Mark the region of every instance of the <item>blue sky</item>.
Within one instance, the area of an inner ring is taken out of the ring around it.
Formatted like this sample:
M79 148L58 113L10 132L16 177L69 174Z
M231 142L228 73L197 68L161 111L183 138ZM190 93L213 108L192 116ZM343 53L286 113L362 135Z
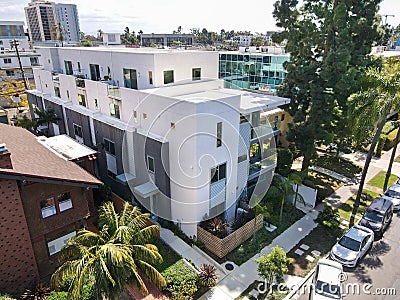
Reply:
M272 13L274 0L231 1L225 0L203 0L199 1L179 0L87 0L58 0L58 2L77 4L82 32L93 34L100 28L105 32L122 32L126 26L135 31L142 30L146 33L160 32L167 33L172 33L178 26L182 26L184 32L190 32L190 28L206 28L213 31L228 30L249 30L253 33L276 29ZM25 21L24 8L30 0L0 0L0 20L21 20ZM388 23L397 26L400 22L400 0L383 0L379 14L392 14L396 16L387 18Z

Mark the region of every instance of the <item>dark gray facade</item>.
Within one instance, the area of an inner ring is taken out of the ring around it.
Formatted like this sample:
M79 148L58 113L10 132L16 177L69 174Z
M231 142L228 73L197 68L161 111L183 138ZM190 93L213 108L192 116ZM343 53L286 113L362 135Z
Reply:
M92 147L93 145L91 136L90 125L89 117L81 114L72 110L65 108L66 118L67 118L66 123L68 127L70 137L76 139L75 133L74 130L74 123L82 128L83 137L83 141L86 146Z
M64 134L68 133L66 131L63 113L62 108L62 106L54 103L45 99L43 99L45 108L47 109L52 108L57 116L57 118L58 116L61 120L57 122L57 124L59 127L59 134ZM49 131L49 135L51 136L56 135L52 126L50 126Z

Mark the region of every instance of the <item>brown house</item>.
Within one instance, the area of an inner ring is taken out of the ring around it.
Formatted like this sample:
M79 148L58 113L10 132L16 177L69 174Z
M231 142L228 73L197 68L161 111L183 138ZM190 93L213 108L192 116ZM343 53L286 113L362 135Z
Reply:
M75 235L78 229L86 226L86 221L90 214L89 207L93 206L93 197L92 190L103 183L73 162L63 159L40 143L33 134L24 129L7 125L0 124L0 271L0 292L14 294L20 292L40 280L47 280L59 265L58 254L61 248L68 239Z

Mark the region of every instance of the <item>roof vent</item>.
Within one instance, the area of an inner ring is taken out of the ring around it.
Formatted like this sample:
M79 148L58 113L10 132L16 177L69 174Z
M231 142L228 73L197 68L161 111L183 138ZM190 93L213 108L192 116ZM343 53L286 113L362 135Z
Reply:
M0 146L0 153L8 152L7 151L6 144L5 143L1 143Z

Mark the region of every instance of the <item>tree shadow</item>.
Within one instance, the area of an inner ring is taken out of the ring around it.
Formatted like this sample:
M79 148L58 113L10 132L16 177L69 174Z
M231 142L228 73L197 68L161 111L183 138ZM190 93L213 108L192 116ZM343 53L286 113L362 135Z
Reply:
M358 281L362 283L372 283L372 280L368 273L368 271L365 265L360 265L354 269L350 269L345 267L344 269L346 272L354 274L354 276L357 280Z

